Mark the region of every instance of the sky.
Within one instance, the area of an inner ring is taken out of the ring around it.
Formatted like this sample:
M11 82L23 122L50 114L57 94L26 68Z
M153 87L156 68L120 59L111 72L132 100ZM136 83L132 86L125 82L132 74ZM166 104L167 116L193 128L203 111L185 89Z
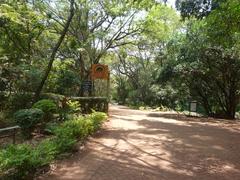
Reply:
M170 6L175 7L175 0L169 0L167 1Z

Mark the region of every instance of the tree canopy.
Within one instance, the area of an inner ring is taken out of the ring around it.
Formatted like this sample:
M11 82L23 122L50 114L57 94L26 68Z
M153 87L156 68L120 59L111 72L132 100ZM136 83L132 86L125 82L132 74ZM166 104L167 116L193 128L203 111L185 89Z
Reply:
M240 54L239 50L240 46L240 6L238 0L176 0L176 9L169 6L167 0L158 1L152 0L137 1L113 0L71 0L67 1L57 0L19 0L2 0L0 6L0 92L6 92L9 96L20 93L34 93L36 100L42 92L48 92L71 96L84 96L83 82L90 79L90 68L92 64L103 63L109 65L111 72L111 98L120 103L138 106L142 105L151 106L164 106L174 109L187 109L187 103L191 100L196 100L200 103L201 111L209 116L219 116L227 118L234 118L239 105L240 75Z

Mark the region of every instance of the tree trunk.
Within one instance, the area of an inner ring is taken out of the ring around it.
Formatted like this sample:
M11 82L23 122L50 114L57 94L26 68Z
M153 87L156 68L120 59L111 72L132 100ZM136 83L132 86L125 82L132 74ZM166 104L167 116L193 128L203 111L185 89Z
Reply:
M57 43L53 49L52 53L50 57L49 62L44 75L35 93L35 99L33 100L37 101L38 100L45 83L47 79L52 68L53 63L57 52L64 39L65 36L69 28L71 22L74 15L74 0L71 0L70 3L70 13L66 23L64 27L63 31L62 31Z

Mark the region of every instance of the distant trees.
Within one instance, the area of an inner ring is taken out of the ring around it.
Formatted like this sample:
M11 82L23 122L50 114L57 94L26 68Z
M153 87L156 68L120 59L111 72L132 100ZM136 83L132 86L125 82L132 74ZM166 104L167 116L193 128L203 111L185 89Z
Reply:
M145 12L146 17L142 24L142 33L136 36L135 43L116 49L114 54L112 56L112 65L114 80L116 84L116 91L114 91L113 98L120 102L137 106L142 105L154 106L167 105L172 106L176 101L169 97L169 91L172 92L171 88L166 88L157 83L157 74L161 69L166 60L163 56L168 42L176 31L176 29L180 28L181 23L179 21L180 18L175 11L175 10L161 3L152 5L150 9Z
M170 49L174 47L176 51L172 52L176 55L170 58L167 67L170 67L172 74L175 74L172 79L175 84L177 80L179 87L183 85L190 90L189 91L191 97L197 99L203 106L206 112L209 116L222 117L232 119L234 119L237 106L239 104L240 76L240 54L239 47L240 29L237 23L240 19L239 13L240 5L237 1L225 1L227 2L221 3L219 7L211 12L207 17L202 20L190 20L186 29L186 35L178 39L177 43L171 44L169 42Z

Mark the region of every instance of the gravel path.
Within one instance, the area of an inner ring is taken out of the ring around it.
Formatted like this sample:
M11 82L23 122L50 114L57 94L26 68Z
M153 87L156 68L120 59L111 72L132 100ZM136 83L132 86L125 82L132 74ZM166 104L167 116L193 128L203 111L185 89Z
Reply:
M111 106L110 121L106 123L104 129L93 138L91 138L84 148L69 158L56 163L55 168L51 171L39 179L90 180L185 180L240 180L240 122L220 121L210 119L192 118L187 118L181 115L170 113L160 113L145 111L132 110L122 106Z

